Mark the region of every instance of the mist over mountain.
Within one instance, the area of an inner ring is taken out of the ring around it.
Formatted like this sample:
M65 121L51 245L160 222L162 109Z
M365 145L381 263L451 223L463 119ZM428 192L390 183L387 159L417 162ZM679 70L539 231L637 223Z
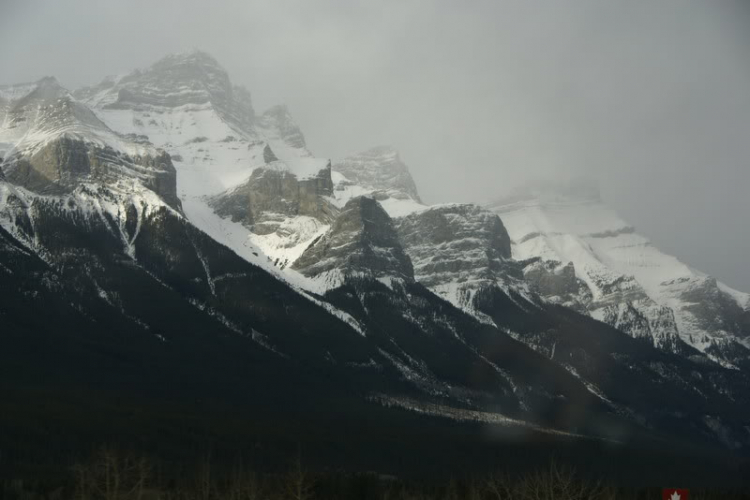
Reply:
M744 171L730 166L743 159L739 100L716 123L705 119L737 94L706 92L710 85L742 80L716 76L729 68L716 61L697 103L683 101L699 90L696 82L669 88L645 82L658 72L667 82L693 74L681 58L648 70L656 59L684 51L675 40L712 41L693 57L695 64L740 43L733 30L743 9L733 16L688 3L672 20L654 20L659 7L548 7L549 20L535 8L483 6L475 13L446 4L408 4L386 12L368 5L300 4L293 14L270 5L189 13L162 3L141 24L124 5L103 9L81 2L62 12L56 24L18 2L2 7L19 19L37 19L41 41L69 17L86 30L61 40L68 49L99 34L104 41L88 61L24 57L20 31L13 49L0 48L12 81L0 87L0 392L7 394L0 417L0 480L42 471L54 471L102 443L155 456L170 468L159 480L166 489L202 453L235 458L249 453L271 470L297 448L298 474L303 446L322 466L385 475L487 470L521 449L520 471L560 452L574 462L596 464L584 472L638 481L650 476L704 484L724 478L743 486L750 448L750 287L740 286L748 235L743 226ZM144 34L125 47L87 20L98 11ZM645 31L635 44L624 32L623 15ZM78 468L77 493L96 483ZM231 34L256 24L264 26L240 39ZM544 28L533 36L520 29L536 21ZM683 249L677 234L703 242ZM17 27L5 22L0 36L13 37ZM295 51L303 33L313 34L302 52ZM597 39L611 51L583 48ZM695 32L697 12L711 13ZM175 50L145 48L153 40ZM155 22L175 15L157 34ZM669 472L654 471L658 462L670 463ZM182 49L183 40L208 47ZM408 465L424 455L436 460Z
M604 197L637 228L672 253L740 288L750 289L750 274L743 262L750 249L747 232L740 229L742 215L750 210L744 191L750 180L747 147L750 68L746 60L748 7L740 1L723 2L721 6L690 1L678 5L608 5L588 0L565 6L553 2L531 5L479 2L471 10L450 2L387 3L293 2L283 6L266 3L225 2L208 10L201 2L115 2L105 5L88 1L30 3L14 0L3 2L0 20L0 83L31 81L52 73L70 88L97 83L102 74L120 74L145 66L164 53L201 48L213 54L239 83L252 89L259 110L285 101L302 127L312 150L325 157L342 158L381 143L395 146L409 165L425 199L430 202L493 200L499 189L512 188L532 178L568 178L583 174L599 179Z

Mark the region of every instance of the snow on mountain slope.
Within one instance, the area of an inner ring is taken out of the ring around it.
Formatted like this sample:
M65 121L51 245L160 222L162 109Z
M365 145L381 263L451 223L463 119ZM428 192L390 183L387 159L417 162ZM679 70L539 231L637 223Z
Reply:
M273 168L278 162L274 161L266 168L256 169L245 183L233 189L208 199L208 203L219 215L244 224L252 233L251 237L254 243L262 248L282 270L296 259L312 239L328 229L339 210L331 203L332 186L329 167L320 171L317 176L301 179L285 170Z
M164 210L177 217L183 216L169 205L153 191L126 181L112 183L106 186L92 183L82 183L71 192L63 195L42 195L0 180L0 226L14 236L45 261L49 261L43 248L38 247L36 240L28 237L29 224L33 229L36 207L43 206L65 214L74 219L81 219L82 224L90 224L92 220L105 222L111 233L120 239L124 253L135 260L135 242L138 237L142 220Z
M50 142L64 135L76 138L81 138L100 147L108 147L133 155L141 155L154 149L124 137L109 128L87 107L79 102L51 76L34 83L4 88L5 111L0 122L0 143L4 144L6 160L15 155L33 155Z
M710 277L661 252L602 202L597 192L590 189L560 190L547 187L533 188L517 196L490 204L488 208L500 215L513 241L512 252L515 259L526 262L525 275L536 282L538 291L550 299L582 308L596 318L612 324L636 337L652 338L656 345L672 350L679 347L674 341L677 336L683 341L723 363L732 364L750 354L742 345L750 334L747 319L750 308L750 296L733 290ZM565 275L562 271L570 263L575 273Z
M169 157L154 147L140 135L124 135L114 131L97 117L85 104L77 100L53 78L45 78L37 82L0 87L0 95L6 112L0 125L0 141L8 146L2 170L13 183L0 184L0 215L7 230L16 236L14 210L32 205L34 201L57 206L62 210L81 212L86 217L103 217L116 223L126 246L131 246L135 236L126 236L123 225L129 210L139 216L146 216L166 205L171 211L180 206L166 203L161 194L175 191L175 185L185 181L184 169L164 181L173 185L154 190L150 178L165 169L164 165L149 165L148 158L169 163ZM72 163L113 163L111 176L103 177L89 174L82 176L64 192L32 192L37 186L26 181L26 177L16 179L16 164L29 158L33 164L51 164L62 170L63 177ZM263 267L272 268L267 259L247 239L247 235L227 221L221 220L194 197L187 198L183 208L185 215L200 222L218 241L230 241L230 247L248 260ZM191 114L193 132L216 128L224 122L211 120L215 113ZM109 95L100 92L98 99L103 100ZM35 155L41 151L45 153L36 162ZM52 151L44 151L50 143L55 147ZM109 114L109 118L123 115ZM116 126L118 120L110 120Z
M121 244L123 253L135 260L135 243L140 231L142 221L162 210L182 219L181 205L176 197L174 168L168 154L135 137L122 135L109 128L85 105L77 100L53 78L48 77L34 83L2 88L6 111L0 126L0 141L9 146L0 168L0 226L47 262L51 257L35 236L40 212L53 212L84 226L103 225ZM67 236L59 235L61 242Z
M307 177L326 167L328 161L314 158L306 148L301 133L296 136L288 130L294 128L286 108L277 106L257 118L252 106L249 92L241 87L233 86L225 70L209 55L196 51L188 53L168 56L144 70L137 70L124 77L106 80L97 86L76 91L76 96L92 108L106 123L119 132L136 134L167 150L180 170L180 194L186 196L213 195L236 186L249 177L252 170L270 163L265 153L268 145L286 169L301 178Z
M199 51L166 57L148 68L122 77L109 78L97 86L80 90L75 94L112 128L153 143L169 152L177 170L177 190L190 220L206 232L233 235L223 243L236 245L237 231L224 229L238 222L248 228L246 246L259 250L281 269L287 268L302 254L309 244L328 230L335 215L351 198L370 193L394 217L422 209L413 180L395 151L383 146L341 161L341 169L356 179L352 182L339 172L331 172L330 161L314 157L307 148L304 137L285 106L275 106L260 115L255 115L248 92L232 85L226 72L213 58ZM212 209L222 218L206 217Z
M264 165L262 140L255 135L252 129L254 115L250 103L242 99L246 93L233 88L226 73L211 57L199 52L175 56L168 56L145 70L137 70L124 77L106 80L97 86L76 91L76 96L92 108L98 116L112 128L120 132L139 136L168 151L180 173L178 191L181 198L217 193L239 183L249 176L253 168Z
M246 225L218 215L211 207L197 198L187 198L183 203L183 210L189 221L213 239L227 247L245 260L267 271L309 300L345 322L357 331L362 332L361 326L347 313L315 297L310 293L320 295L328 289L323 282L305 276L295 269L278 267L277 259L285 259L290 262L297 259L307 246L307 244L288 245L288 241L276 241L275 246L273 238L276 232L264 239L251 232ZM314 219L307 217L298 217L288 221L284 230L288 231L290 239L298 238L305 241L318 238L328 229L328 225L321 225ZM291 227L294 223L304 227ZM277 236L279 240L284 236Z
M286 165L301 180L317 176L320 171L326 169L330 163L327 159L315 158L307 148L306 143L301 131L292 118L286 106L279 105L271 108L261 115L257 123L257 129L269 146L274 155Z
M57 82L53 79L47 78L40 81L21 84L0 86L0 158L4 158L27 131L31 125L30 117L25 116L24 109L13 111L18 100L32 93L41 84L47 83L51 84ZM32 107L31 111L38 113L38 106Z
M149 141L171 153L177 173L177 192L191 221L229 246L266 256L280 269L290 269L312 243L329 232L334 221L350 200L365 195L379 202L391 218L403 218L429 211L419 198L414 182L397 152L387 147L378 147L333 163L314 157L307 148L303 135L284 106L276 106L256 116L248 91L232 85L228 76L213 58L197 52L166 57L149 68L107 81L76 93L110 127L143 144ZM650 247L629 225L603 206L592 209L584 203L546 199L535 205L526 198L495 206L514 241L513 257L523 261L524 273L534 289L549 300L585 311L636 336L651 339L656 345L675 352L682 349L681 339L723 361L745 356L740 345L748 341L748 299ZM590 200L592 192L579 189L574 199ZM6 89L1 95L5 103L14 91ZM456 280L440 285L456 291ZM702 299L713 296L710 306ZM508 283L507 276L496 283Z

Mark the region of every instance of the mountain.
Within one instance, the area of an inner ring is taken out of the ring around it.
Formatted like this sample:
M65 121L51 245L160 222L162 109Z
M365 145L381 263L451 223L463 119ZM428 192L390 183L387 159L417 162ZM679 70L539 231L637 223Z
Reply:
M178 172L177 190L185 211L192 222L207 232L217 231L213 210L251 228L253 244L263 248L269 256L283 266L288 264L287 252L298 255L302 248L327 222L325 197L331 192L330 162L312 156L299 129L293 122L286 106L275 106L259 115L254 111L248 91L231 83L225 70L209 55L199 51L168 56L149 67L118 78L109 78L97 86L76 91L76 96L112 128L146 139L169 153ZM259 195L258 183L270 189L265 195ZM289 203L276 201L288 196ZM217 229L225 234L232 229Z
M421 204L416 185L409 172L407 167L401 160L397 151L388 146L378 146L336 162L333 166L333 170L337 173L337 190L345 191L350 187L356 187L371 192L381 191L386 195L398 199L405 199L409 198Z
M0 298L2 356L22 415L31 393L57 394L68 408L88 379L107 397L86 402L105 411L112 395L126 390L136 404L154 409L161 397L185 406L207 397L221 407L237 408L245 418L304 422L313 415L329 427L337 414L359 422L374 413L418 427L424 422L482 423L506 433L608 443L686 443L739 450L750 447L746 420L750 382L742 360L742 330L722 326L714 348L690 340L682 325L711 319L705 308L733 315L721 320L743 326L742 296L714 282L716 301L707 303L713 292L675 282L664 286L680 304L664 301L631 275L616 276L602 262L596 273L565 254L532 253L528 241L557 241L635 237L633 231L605 220L570 234L583 209L605 218L602 206L580 208L556 229L538 224L525 233L524 207L516 211L501 203L486 207L468 204L424 205L405 164L394 150L381 146L336 162L314 157L286 107L280 105L256 115L248 92L234 85L216 60L200 51L166 57L148 68L70 93L52 79L1 88L0 273L7 284ZM424 415L419 425L403 415Z
M415 267L416 278L433 292L486 323L495 324L491 317L480 310L476 302L477 294L489 290L496 290L500 295L517 294L523 303L530 300L528 291L521 279L520 267L511 260L510 239L499 217L475 205L453 204L432 207L395 219L400 238Z
M14 183L44 194L56 194L70 192L85 182L96 181L117 185L121 189L137 189L140 185L159 194L172 208L180 209L175 190L175 170L168 155L132 137L124 136L111 130L88 108L75 100L54 78L44 78L32 86L4 89L4 93L10 94L27 92L18 98L10 101L0 133L0 143L5 144L3 168L7 179Z
M328 232L312 242L301 256L294 262L293 267L308 276L321 277L331 287L347 282L350 278L364 275L374 278L414 279L412 264L404 252L390 218L377 201L367 197L357 197L348 201L339 214L334 224Z
M589 186L572 185L562 189L555 186L542 185L531 187L511 198L497 201L487 207L502 218L513 241L512 256L524 265L524 275L534 290L549 301L572 307L618 328L633 336L650 340L658 347L674 352L683 352L685 344L728 366L746 366L750 348L748 320L750 316L750 295L739 292L661 252L603 203L596 189Z

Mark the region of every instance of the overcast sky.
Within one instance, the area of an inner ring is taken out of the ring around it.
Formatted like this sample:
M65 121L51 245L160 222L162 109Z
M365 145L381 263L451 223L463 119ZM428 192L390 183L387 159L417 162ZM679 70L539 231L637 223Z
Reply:
M287 103L316 155L337 158L381 143L399 148L426 202L471 201L494 198L528 179L551 176L562 179L583 174L598 177L605 199L660 248L740 289L750 292L750 195L750 10L740 1L631 0L611 1L432 1L272 0L266 1L0 0L0 83L11 83L53 74L70 89L148 65L167 53L199 48L213 54L228 71L234 82L250 88L258 111L278 102Z

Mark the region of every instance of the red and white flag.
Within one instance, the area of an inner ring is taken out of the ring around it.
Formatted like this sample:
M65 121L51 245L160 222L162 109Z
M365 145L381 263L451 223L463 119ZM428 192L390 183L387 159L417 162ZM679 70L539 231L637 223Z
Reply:
M671 488L664 488L662 492L662 500L689 500L689 489Z

